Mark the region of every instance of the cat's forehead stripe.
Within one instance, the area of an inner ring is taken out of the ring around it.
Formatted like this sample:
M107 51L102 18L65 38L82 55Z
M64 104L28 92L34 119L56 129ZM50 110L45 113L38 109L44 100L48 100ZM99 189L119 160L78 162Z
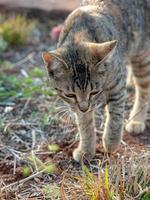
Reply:
M69 51L66 52L68 53L64 55L64 58L69 68L72 73L72 77L73 83L72 88L74 91L75 84L80 90L84 90L86 89L89 82L90 82L90 77L89 66L89 60L88 62L86 54L85 50L84 50L78 46L75 47L73 44L74 48L69 47ZM82 58L81 56L82 54Z
M76 84L79 88L81 90L85 90L87 87L88 83L90 80L90 75L89 71L88 66L87 66L83 63L76 63L72 66L73 68L73 76L74 84Z

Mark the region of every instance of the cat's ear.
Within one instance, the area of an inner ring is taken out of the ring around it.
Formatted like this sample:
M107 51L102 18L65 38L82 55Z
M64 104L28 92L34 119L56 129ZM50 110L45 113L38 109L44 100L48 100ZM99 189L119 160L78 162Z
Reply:
M57 72L57 76L58 74L58 73L64 70L67 70L68 68L67 64L64 61L61 57L60 53L57 52L59 51L53 51L51 52L44 52L42 55L43 60L47 69L48 73L50 76L56 72Z
M47 52L44 52L42 55L42 56L44 63L46 66L51 65L52 60L52 56L51 53Z
M94 57L100 61L103 61L108 58L112 56L110 55L112 55L117 44L117 40L113 40L111 41L100 43L88 43L86 44L90 52Z

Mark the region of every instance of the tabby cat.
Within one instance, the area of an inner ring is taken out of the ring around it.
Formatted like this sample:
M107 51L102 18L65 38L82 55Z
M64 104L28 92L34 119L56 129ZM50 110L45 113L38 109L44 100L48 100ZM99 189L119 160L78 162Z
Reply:
M135 91L135 101L126 129L129 133L140 133L144 131L145 127L146 116L149 108L150 96L150 0L84 0L79 8L73 11L68 17L61 32L58 44L57 49L51 52L47 52L43 53L43 58L53 85L60 97L69 104L72 110L76 113L78 120L78 124L80 135L80 141L77 149L74 150L73 155L74 159L79 162L84 154L89 160L95 155L96 137L94 130L94 112L100 99L104 96L106 105L107 115L103 137L103 146L107 152L114 152L120 143L122 136L124 121L125 102L127 97L126 90L126 64L130 62L132 69L132 73L134 81Z

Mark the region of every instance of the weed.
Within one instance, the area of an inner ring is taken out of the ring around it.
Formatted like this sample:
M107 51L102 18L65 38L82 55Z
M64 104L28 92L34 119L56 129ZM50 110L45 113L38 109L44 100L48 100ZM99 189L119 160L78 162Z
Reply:
M150 190L149 192L145 192L141 195L140 200L149 200L150 198Z
M23 172L23 177L27 177L31 174L31 170L29 166L25 165L24 167L23 165L23 171L22 174Z
M56 199L60 197L60 189L56 184L55 182L55 184L47 185L43 186L42 189L43 194L44 192L45 197L49 199L49 198L52 199Z
M3 74L5 73L0 74L0 101L5 101L5 102L9 101L13 101L17 99L17 98L26 97L31 97L33 98L37 96L38 95L51 96L55 95L54 91L52 90L48 87L47 86L44 79L44 72L39 68L40 69L35 68L28 73L30 74L26 77L18 77L15 75L9 75Z
M1 52L5 51L8 47L8 43L5 41L3 37L0 37L0 52Z
M82 174L76 177L70 176L62 182L62 186L63 190L61 192L63 195L65 200L69 198L74 199L98 200L150 200L150 181L149 172L150 168L149 161L149 153L143 153L137 156L137 154L131 151L130 158L125 158L121 156L116 159L116 158L109 160L108 164L104 164L107 162L105 161L98 164L94 165L94 169L98 169L96 171L88 168L83 164L82 167Z
M24 44L28 42L32 34L32 31L35 25L35 22L27 20L25 16L18 15L14 17L13 17L3 20L0 21L0 49L1 51L6 49L9 46L18 46Z
M0 131L2 131L4 127L4 123L6 119L5 118L0 116Z
M82 188L88 199L93 200L112 200L114 194L111 188L110 187L110 182L108 174L108 166L106 165L104 174L102 172L100 177L95 176L83 163L82 168L83 175L79 179L79 181Z
M40 117L40 126L42 129L46 126L44 125L50 124L51 118L50 114L48 113L42 113Z
M48 150L51 152L57 153L56 152L60 151L60 147L56 144L50 144L52 145L48 145Z
M43 170L45 170L43 171L47 174L54 172L56 170L56 166L55 168L54 164L50 163L52 162L50 161L46 163L44 163L32 152L28 157L29 162L31 163L34 168L36 172Z

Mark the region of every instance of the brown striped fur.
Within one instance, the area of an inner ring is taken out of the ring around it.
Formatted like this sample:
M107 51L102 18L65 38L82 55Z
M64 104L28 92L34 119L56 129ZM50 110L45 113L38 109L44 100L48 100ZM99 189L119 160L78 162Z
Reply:
M107 152L113 152L118 146L121 140L124 121L124 108L126 97L126 70L125 65L130 61L132 68L132 75L136 93L135 96L135 102L126 128L128 132L140 133L144 131L146 118L149 107L150 97L150 37L150 11L150 0L83 0L81 6L70 14L66 20L59 39L58 45L56 50L52 52L47 52L43 54L43 58L53 85L62 99L69 104L72 110L76 112L78 125L80 134L80 140L78 148L74 151L73 156L76 161L79 161L84 153L89 160L95 155L96 135L94 131L94 112L99 107L101 100L107 106L107 117L103 137L103 143L104 147Z

